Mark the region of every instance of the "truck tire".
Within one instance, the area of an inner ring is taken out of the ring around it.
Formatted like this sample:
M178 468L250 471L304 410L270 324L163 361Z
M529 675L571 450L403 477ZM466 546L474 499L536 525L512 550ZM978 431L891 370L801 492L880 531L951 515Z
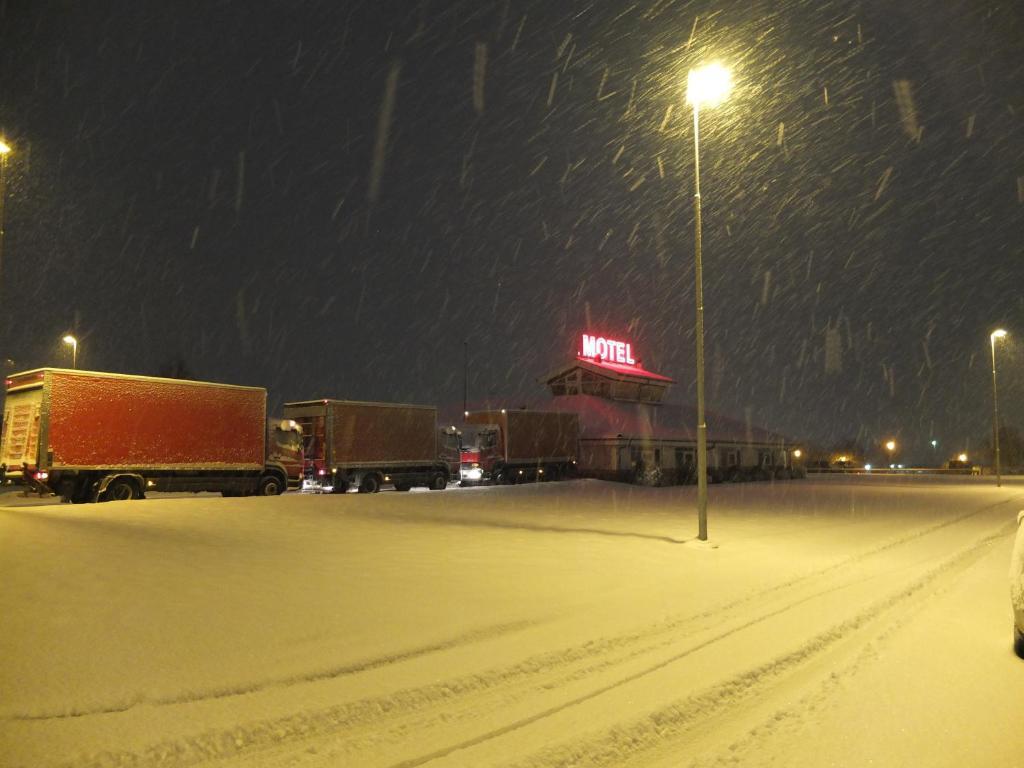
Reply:
M438 491L445 490L447 486L447 480L444 474L440 472L437 472L432 475L428 486L431 491Z
M395 490L399 492L406 492L410 490L411 486L409 483L403 482L395 482L394 485Z
M347 480L336 480L332 486L331 494L342 494L347 493L350 487L350 482Z
M380 481L378 476L374 473L370 473L365 475L358 489L359 493L377 493L380 489Z
M111 481L104 492L102 499L104 501L135 500L141 498L141 494L135 483L131 479L124 477L118 477Z
M257 489L257 494L263 496L272 496L282 494L286 488L286 484L282 480L277 474L269 474L261 477Z

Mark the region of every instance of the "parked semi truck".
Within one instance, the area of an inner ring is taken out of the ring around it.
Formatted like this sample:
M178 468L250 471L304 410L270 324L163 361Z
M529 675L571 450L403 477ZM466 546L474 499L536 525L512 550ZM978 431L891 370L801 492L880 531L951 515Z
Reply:
M461 482L466 485L489 482L499 484L561 479L575 475L579 441L579 418L578 413L502 409L482 411L469 411L464 414L467 432L471 429L475 433L471 444L462 450Z
M294 422L266 419L266 389L173 379L50 368L42 368L12 375L6 381L6 397L0 442L0 461L12 473L27 466L34 478L64 499L76 503L143 498L147 491L211 491L231 495L276 495L301 484L301 432Z
M303 428L306 484L316 490L343 493L354 487L361 493L375 493L385 484L392 484L397 491L407 491L414 486L424 486L434 490L443 490L451 480L458 478L460 463L459 433L454 427L440 428L437 421L437 408L430 406L322 399L309 401L285 403L284 414Z

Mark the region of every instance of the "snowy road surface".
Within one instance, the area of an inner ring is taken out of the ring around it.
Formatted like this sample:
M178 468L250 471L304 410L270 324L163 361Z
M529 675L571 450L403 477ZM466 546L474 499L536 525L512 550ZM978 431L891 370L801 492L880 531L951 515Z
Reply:
M989 479L840 478L712 487L709 517L713 548L695 543L694 488L647 489L592 481L428 493L228 499L206 496L69 506L0 494L0 764L7 766L506 766L1024 766L1024 662L1012 654L1007 571L1017 509L1024 507L1024 483L995 488Z

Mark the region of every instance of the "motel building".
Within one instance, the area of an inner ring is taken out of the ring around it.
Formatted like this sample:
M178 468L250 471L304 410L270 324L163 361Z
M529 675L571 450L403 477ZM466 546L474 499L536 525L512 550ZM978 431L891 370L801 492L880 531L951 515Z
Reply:
M586 333L579 337L577 356L540 380L550 391L550 398L536 406L540 409L578 413L581 433L579 462L581 475L654 485L696 482L696 408L663 402L667 391L675 382L670 378L645 368L632 343ZM725 418L709 411L707 440L709 479L713 482L800 477L804 475L799 449L785 438L748 422Z

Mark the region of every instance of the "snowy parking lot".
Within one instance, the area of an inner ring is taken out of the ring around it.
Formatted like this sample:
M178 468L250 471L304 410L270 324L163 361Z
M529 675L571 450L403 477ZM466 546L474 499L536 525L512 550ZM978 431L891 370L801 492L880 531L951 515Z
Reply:
M710 546L696 541L695 488L645 488L591 481L429 492L235 498L201 495L79 506L0 493L0 764L7 766L596 766L1008 766L1024 764L1024 662L1013 655L1007 573L1017 511L1024 507L1024 482L1011 479L1000 490L987 478L841 477L711 487Z

